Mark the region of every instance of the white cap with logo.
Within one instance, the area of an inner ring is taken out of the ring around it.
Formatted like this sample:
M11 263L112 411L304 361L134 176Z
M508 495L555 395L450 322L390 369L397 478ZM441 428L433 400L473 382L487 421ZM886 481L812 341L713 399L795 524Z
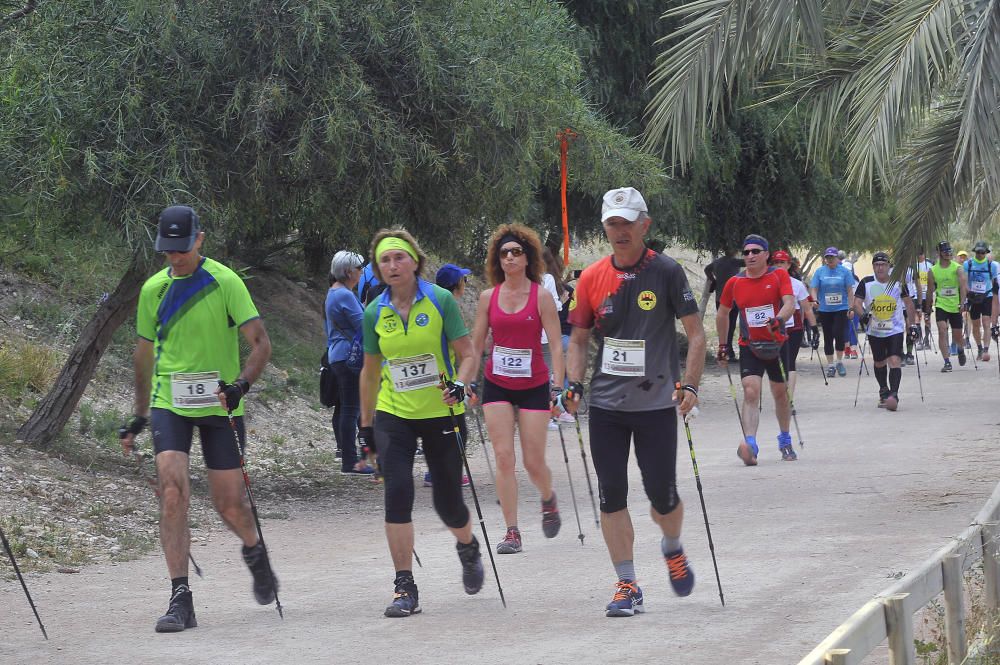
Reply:
M646 203L639 191L632 187L623 187L610 190L603 196L602 213L601 219L602 223L613 217L621 217L631 222L637 221L641 213L648 212Z

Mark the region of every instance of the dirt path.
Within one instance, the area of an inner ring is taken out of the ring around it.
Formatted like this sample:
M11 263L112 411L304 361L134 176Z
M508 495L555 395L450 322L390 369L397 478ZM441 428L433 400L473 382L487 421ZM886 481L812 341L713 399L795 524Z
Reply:
M564 525L560 537L547 542L534 515L524 521L525 553L497 558L509 609L502 610L491 574L478 597L463 594L452 541L429 507L429 490L418 489L417 548L424 566L416 571L424 614L404 620L386 620L380 613L391 597L392 572L377 511L349 512L346 506L291 505L289 520L267 520L264 526L281 580L286 619L251 602L249 582L233 539L219 531L193 552L208 576L193 583L200 627L178 635L155 635L151 625L165 607L168 588L160 555L124 564L84 568L79 575L33 575L28 580L52 640L43 642L16 581L0 581L0 663L449 663L454 662L575 664L607 661L697 663L793 663L863 603L891 582L891 575L912 568L967 525L994 487L1000 448L996 443L996 365L941 375L939 357L931 354L923 376L926 402L921 405L914 368L904 370L901 411L890 413L874 408L875 379L864 379L859 407L852 409L858 362L849 362L849 376L824 387L815 363L802 363L798 409L806 445L796 464L777 461L774 414L766 400L760 435L763 452L759 468L745 469L734 456L739 431L724 374L712 373L704 381L702 414L693 429L727 604L720 607L691 469L685 450L679 454L679 487L688 508L684 540L699 579L693 596L680 600L671 593L637 472L633 469L631 499L636 532L636 562L648 612L631 619L611 620L602 615L615 578L587 499L574 430L565 430L586 542L580 546L556 432L550 433L550 459L562 502ZM473 461L493 542L501 535L501 517L480 454ZM537 497L525 486L521 510L533 512ZM264 511L269 497L259 496Z

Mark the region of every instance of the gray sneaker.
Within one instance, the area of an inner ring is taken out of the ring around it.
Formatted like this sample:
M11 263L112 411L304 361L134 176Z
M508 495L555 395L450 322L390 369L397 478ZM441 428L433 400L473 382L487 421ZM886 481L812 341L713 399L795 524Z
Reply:
M498 543L495 550L499 554L512 554L522 552L522 543L520 531L515 527L509 527L503 540Z

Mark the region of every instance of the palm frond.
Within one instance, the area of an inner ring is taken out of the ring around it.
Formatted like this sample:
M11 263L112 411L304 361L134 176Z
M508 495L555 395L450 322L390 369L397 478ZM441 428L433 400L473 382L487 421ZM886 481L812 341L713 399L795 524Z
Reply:
M659 40L657 44L672 44L659 57L650 78L650 87L657 89L647 109L646 146L670 153L673 160L683 165L689 160L708 129L716 124L720 112L731 97L740 79L752 81L781 58L796 49L801 35L820 53L824 47L824 32L821 0L696 0L663 14L664 20L680 21L680 27L673 33Z
M888 182L892 163L905 138L920 122L929 107L936 87L956 58L953 33L961 17L961 0L900 0L872 10L866 23L854 28L863 45L860 59L864 63L851 84L854 88L847 129L848 170L851 181L856 185L873 182L877 178Z
M997 77L1000 72L1000 0L989 0L966 16L965 24L969 37L962 59L962 76L964 83L962 104L964 108L956 162L956 177L961 177L965 171L982 172L983 177L979 182L990 190L982 196L996 200L1000 187L1000 82Z

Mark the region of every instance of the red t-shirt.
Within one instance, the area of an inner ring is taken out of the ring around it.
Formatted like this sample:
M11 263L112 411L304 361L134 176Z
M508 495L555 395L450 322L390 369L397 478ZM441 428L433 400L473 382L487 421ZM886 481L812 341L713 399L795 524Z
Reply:
M726 283L720 301L721 305L737 309L739 313L740 331L739 346L748 346L749 341L774 341L783 342L787 337L784 330L773 337L767 325L769 320L776 317L782 306L782 296L794 296L789 274L784 270L771 267L762 276L755 278L748 277L744 271L732 278Z

